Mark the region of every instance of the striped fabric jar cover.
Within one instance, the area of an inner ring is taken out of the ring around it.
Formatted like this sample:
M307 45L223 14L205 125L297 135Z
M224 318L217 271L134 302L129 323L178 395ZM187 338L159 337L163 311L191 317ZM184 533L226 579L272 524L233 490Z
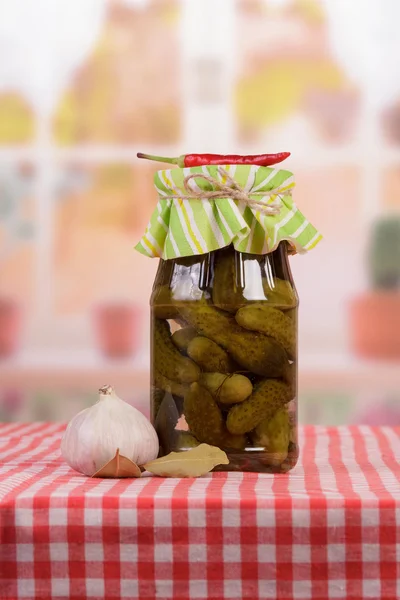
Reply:
M291 245L294 252L304 253L311 249L322 239L321 235L299 210L292 199L292 190L295 184L293 174L286 170L255 166L239 165L227 165L222 167L252 199L279 206L279 214L267 215L232 198L202 199L188 198L183 182L187 176L197 173L211 177L224 184L226 179L217 166L209 166L200 167L167 169L156 172L154 179L156 189L159 195L159 200L144 234L136 247L138 251L147 256L167 259L204 254L224 247L232 243L237 251L253 254L266 254L276 249L281 241L287 240ZM190 181L190 186L195 190L211 191L217 189L200 177ZM265 191L265 197L260 193Z

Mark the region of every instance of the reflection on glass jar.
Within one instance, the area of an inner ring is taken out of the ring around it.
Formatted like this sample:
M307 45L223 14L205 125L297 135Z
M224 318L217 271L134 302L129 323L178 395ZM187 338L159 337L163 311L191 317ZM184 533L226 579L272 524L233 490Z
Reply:
M160 261L151 299L152 319L152 418L158 433L163 455L173 451L184 451L203 442L218 446L227 452L231 464L218 469L267 472L285 472L294 466L298 455L297 432L297 323L298 299L288 262L288 245L283 241L274 252L264 255L238 253L232 246L198 256Z

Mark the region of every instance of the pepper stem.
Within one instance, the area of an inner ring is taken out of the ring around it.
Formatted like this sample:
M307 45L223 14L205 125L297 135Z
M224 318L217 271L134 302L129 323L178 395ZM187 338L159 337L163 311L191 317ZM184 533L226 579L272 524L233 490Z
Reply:
M149 160L163 162L171 164L175 164L179 165L179 159L182 157L173 157L175 158L168 157L164 157L152 155L141 153L137 153L137 157Z

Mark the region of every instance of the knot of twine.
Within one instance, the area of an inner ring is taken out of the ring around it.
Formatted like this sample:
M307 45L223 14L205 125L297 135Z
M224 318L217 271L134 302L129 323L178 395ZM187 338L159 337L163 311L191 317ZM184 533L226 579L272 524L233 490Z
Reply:
M280 214L280 201L275 201L268 204L260 200L255 199L250 196L259 196L263 198L277 194L280 200L281 196L275 192L277 190L248 192L243 189L229 174L224 168L218 166L218 173L227 180L225 184L210 176L200 173L196 173L186 176L183 182L187 196L176 195L168 196L163 196L163 198L199 199L199 200L223 198L231 198L248 206L266 215L276 215ZM212 184L216 189L211 191L199 190L193 189L190 185L190 180L200 178Z

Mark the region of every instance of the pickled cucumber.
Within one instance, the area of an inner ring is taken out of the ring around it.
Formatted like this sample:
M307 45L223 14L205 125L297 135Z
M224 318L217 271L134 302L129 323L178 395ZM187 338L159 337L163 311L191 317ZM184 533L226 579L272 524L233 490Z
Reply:
M188 345L193 338L197 336L197 333L195 329L191 327L182 327L182 328L174 332L171 339L175 345L181 352L186 353Z
M200 377L199 382L213 395L214 399L223 404L234 404L242 402L251 395L253 389L252 384L248 378L242 375L238 374L227 375L222 373L214 372L212 373L202 373Z
M185 394L184 403L184 412L186 421L189 425L190 431L199 441L218 446L237 448L240 449L245 447L246 441L244 436L231 435L227 430L220 410L217 404L208 390L197 383L193 383Z
M212 295L214 305L219 308L228 312L235 313L238 308L246 303L243 293L243 289L237 285L235 257L235 252L230 249L220 250L217 257L214 273L214 279Z
M221 371L229 373L237 369L237 366L224 349L219 346L213 341L205 337L197 336L191 340L187 348L187 353L201 368L204 372L216 372Z
M297 380L297 367L296 363L293 363L289 364L289 362L286 366L282 379L290 386L291 391L293 398L296 394Z
M154 372L154 383L156 387L167 392L169 392L177 396L183 397L188 387L181 383L169 379L163 375L155 369Z
M217 445L221 448L227 450L231 449L238 450L242 450L246 447L247 441L245 435L236 435L230 434L227 430L222 437Z
M235 320L202 300L192 305L188 304L179 307L179 311L184 319L201 334L211 339L227 351L234 360L246 369L256 374L271 377L280 377L284 372L287 362L286 353L282 346L272 338L262 334L244 329L237 324Z
M199 367L189 358L182 356L172 341L168 322L164 320L154 319L154 355L155 361L154 365L156 371L168 379L181 383L191 383L198 380L200 373Z
M184 412L186 421L189 425L190 431L199 441L215 445L220 443L224 430L224 423L221 412L211 394L203 387L197 383L193 383L185 394L184 401Z
M245 401L232 407L228 415L226 424L229 431L234 434L243 434L251 431L265 419L270 419L276 411L292 399L292 392L289 385L281 381L270 379L266 379L255 387L252 395Z
M297 305L297 297L289 281L274 277L271 282L267 279L263 277L262 283L265 296L269 303L274 305L275 307L290 308L295 308Z
M176 301L173 300L171 289L168 285L159 286L155 292L153 292L151 303L153 309L153 313L156 318L163 319L176 319L179 315Z
M268 306L264 303L256 303L240 308L235 315L236 322L246 329L260 332L273 338L285 349L289 358L294 359L296 355L296 330L294 321L278 309Z
M188 432L184 431L180 431L178 434L177 439L177 448L178 452L179 450L183 451L192 448L197 447L200 443L193 435Z
M287 457L291 431L288 412L285 407L275 413L271 419L264 420L257 426L252 435L252 440L255 446L263 446L268 454L268 462L274 466L279 466Z

